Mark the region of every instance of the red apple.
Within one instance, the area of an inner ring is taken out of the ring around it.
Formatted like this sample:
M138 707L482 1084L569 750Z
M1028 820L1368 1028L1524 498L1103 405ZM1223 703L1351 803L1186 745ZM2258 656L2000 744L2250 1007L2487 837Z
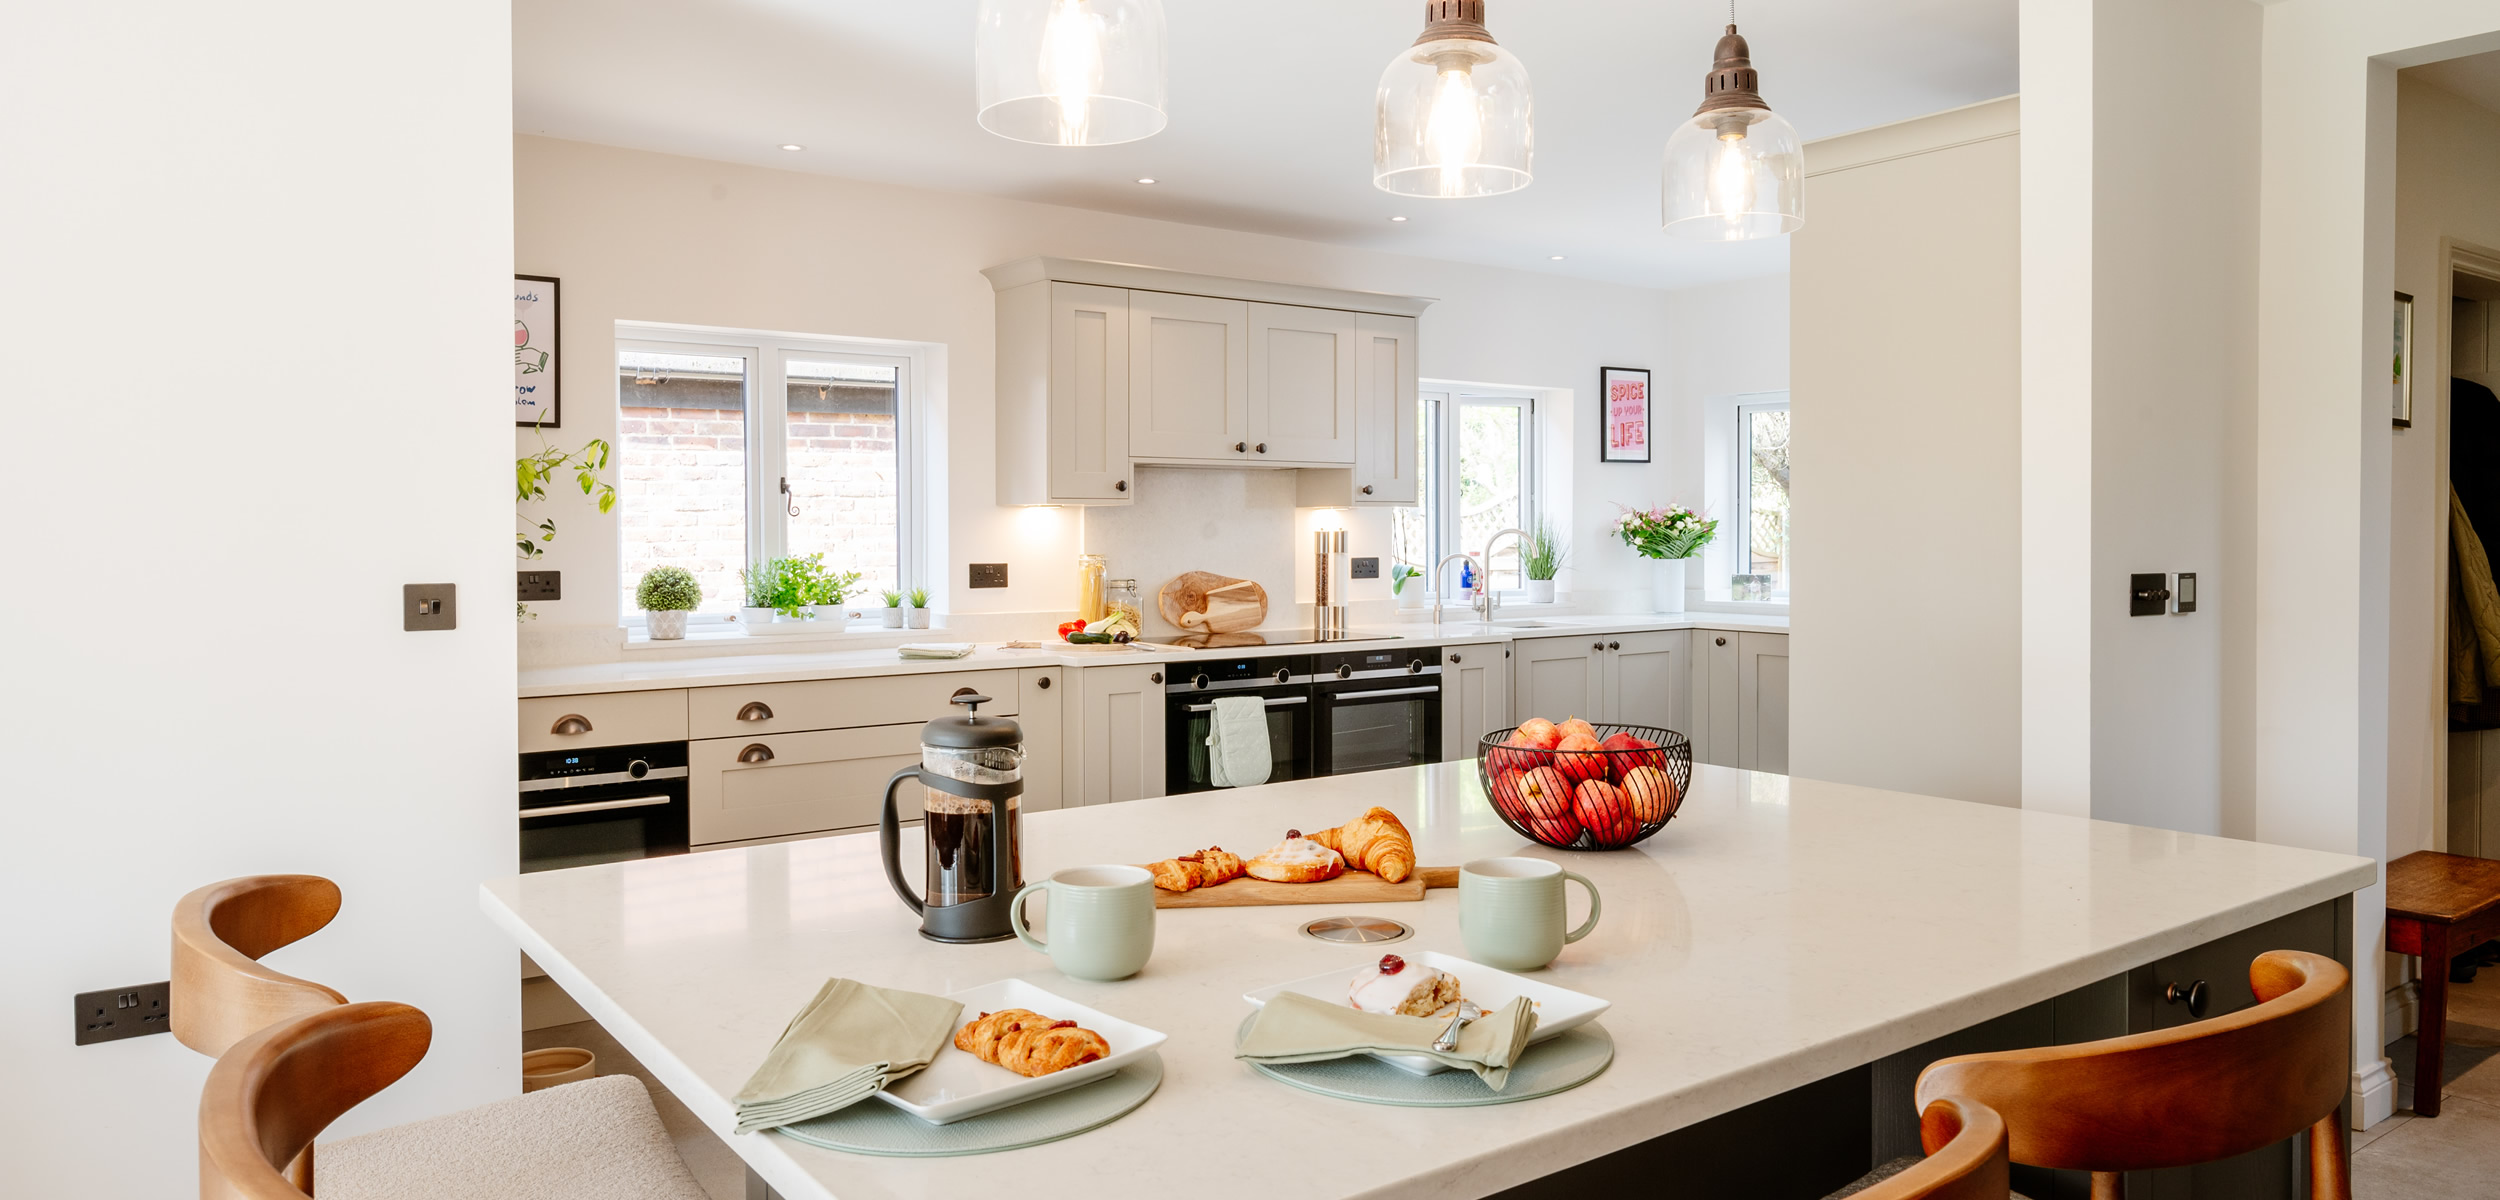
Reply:
M1572 784L1554 767L1539 767L1521 774L1519 785L1519 793L1531 818L1542 820L1569 820L1572 806Z
M1575 716L1567 719L1557 726L1561 736L1567 738L1575 735L1587 737L1593 741L1597 740L1597 731L1591 723Z
M1554 748L1562 736L1553 722L1540 718L1532 718L1516 727L1513 739L1517 744L1543 750L1550 750Z
M1515 735L1487 753L1488 766L1497 774L1505 772L1523 772L1548 763L1551 756L1542 752L1544 748L1532 747Z
M1619 781L1633 769L1642 766L1650 766L1662 769L1666 766L1666 755L1655 743L1631 734L1618 732L1604 739L1601 744L1604 749L1611 752L1608 756L1614 778Z
M1633 769L1626 774L1622 786L1634 815L1639 821L1649 824L1663 823L1674 813L1680 798L1671 776L1659 767L1644 765Z
M1573 814L1580 823L1604 840L1609 832L1633 820L1629 803L1621 791L1603 778L1580 783L1575 790Z
M1567 847L1577 840L1583 830L1574 818L1567 815L1557 819L1533 819L1526 824L1533 837L1546 844L1558 847Z
M1555 767L1566 777L1576 784L1584 781L1605 779L1608 774L1607 756L1601 752L1601 744L1594 738L1575 734L1564 737L1558 746L1555 756Z
M1495 776L1490 798L1496 809L1513 821L1524 821L1528 814L1528 807L1522 791L1523 771L1512 770L1503 772Z

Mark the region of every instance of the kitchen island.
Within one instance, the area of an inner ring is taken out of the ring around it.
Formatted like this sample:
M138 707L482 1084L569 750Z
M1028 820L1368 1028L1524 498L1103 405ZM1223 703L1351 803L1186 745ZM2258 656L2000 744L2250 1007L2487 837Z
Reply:
M1088 1200L1170 1186L1199 1197L1466 1197L1598 1186L1610 1168L1681 1195L1671 1174L1679 1160L1706 1181L1709 1151L1757 1144L1755 1196L1819 1195L1900 1142L1910 1061L1934 1047L2072 1040L2137 1025L2154 964L2218 946L2240 975L2214 972L2219 1011L2246 1001L2244 941L2334 935L2333 910L2377 875L2367 859L1702 766L1677 821L1633 851L1576 855L1527 845L1489 810L1468 762L1032 814L1023 824L1027 879L1077 864L1149 861L1213 845L1254 853L1292 829L1334 826L1379 803L1408 821L1427 866L1518 852L1553 857L1597 881L1605 919L1540 977L1612 1001L1613 1066L1580 1089L1524 1103L1457 1109L1390 1109L1316 1096L1265 1079L1231 1057L1248 990L1374 959L1380 950L1324 944L1299 935L1303 922L1342 911L1367 911L1413 925L1412 947L1463 955L1455 892L1434 890L1423 903L1170 910L1160 913L1154 957L1139 977L1111 984L1070 980L1022 944L935 945L887 887L875 836L853 835L519 876L486 885L482 905L531 957L786 1199L969 1196L1011 1177L1020 1196ZM731 1100L798 1008L833 976L941 994L1013 976L1168 1034L1162 1090L1131 1116L1075 1139L1001 1155L945 1159L867 1159L770 1136L732 1136ZM907 830L901 854L912 878L922 851Z

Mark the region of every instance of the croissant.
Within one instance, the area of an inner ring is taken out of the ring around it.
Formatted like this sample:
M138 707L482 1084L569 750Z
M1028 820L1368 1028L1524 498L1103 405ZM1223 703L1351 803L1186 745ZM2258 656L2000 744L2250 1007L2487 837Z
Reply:
M1211 887L1241 876L1245 868L1244 859L1217 846L1205 850L1147 865L1158 889L1175 892L1185 892L1202 887Z
M1409 832L1395 815L1385 808L1373 807L1357 819L1335 829L1317 831L1307 835L1308 839L1341 853L1349 865L1372 873L1389 883L1403 882L1413 871L1415 864L1413 841Z
M961 1029L954 1040L957 1048L1022 1075L1033 1078L1109 1056L1109 1045L1098 1033L1077 1027L1073 1021L1054 1021L1029 1010L1011 1009L982 1015Z

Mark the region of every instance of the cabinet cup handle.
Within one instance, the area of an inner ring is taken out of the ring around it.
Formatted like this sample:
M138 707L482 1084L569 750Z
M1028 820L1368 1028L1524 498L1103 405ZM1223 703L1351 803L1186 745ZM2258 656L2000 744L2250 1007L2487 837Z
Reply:
M744 747L737 756L737 761L742 764L758 764L772 761L775 756L765 744L755 743Z
M1128 482L1125 480L1121 480L1115 483L1115 490L1123 493L1128 490Z
M1370 495L1374 494L1374 487L1371 485L1365 485L1360 490L1361 494L1366 495Z
M1727 639L1723 636L1719 636L1714 639L1716 646L1724 647L1727 643Z
M1164 677L1162 673L1158 671L1151 674L1149 678L1151 683L1158 685L1164 683Z
M2185 1003L2192 1017L2201 1019L2205 1014L2209 996L2208 984L2202 980L2195 980L2183 988L2174 981L2165 987L2164 998L2166 1003L2176 1004Z
M770 721L775 715L768 705L758 701L751 701L743 706L736 715L736 719L742 722Z
M551 728L551 734L557 736L578 736L592 732L593 726L587 719L578 714L566 714L558 719Z

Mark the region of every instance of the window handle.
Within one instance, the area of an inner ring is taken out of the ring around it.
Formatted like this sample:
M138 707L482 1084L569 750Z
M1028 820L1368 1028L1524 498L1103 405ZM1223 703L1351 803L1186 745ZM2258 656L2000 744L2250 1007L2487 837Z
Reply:
M786 498L787 510L789 516L795 517L800 515L800 508L796 505L794 495L788 483L786 476L780 478L779 485L779 492Z

